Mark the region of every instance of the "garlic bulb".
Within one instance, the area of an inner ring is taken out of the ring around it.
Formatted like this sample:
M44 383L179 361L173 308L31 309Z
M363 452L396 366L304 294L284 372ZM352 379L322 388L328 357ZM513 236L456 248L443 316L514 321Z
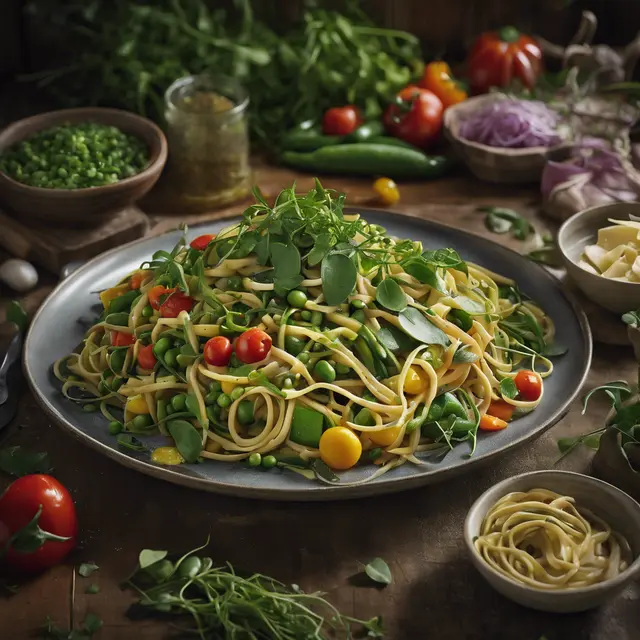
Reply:
M38 275L36 270L31 263L20 259L9 259L0 266L0 281L7 285L17 292L24 293L34 288L38 281Z

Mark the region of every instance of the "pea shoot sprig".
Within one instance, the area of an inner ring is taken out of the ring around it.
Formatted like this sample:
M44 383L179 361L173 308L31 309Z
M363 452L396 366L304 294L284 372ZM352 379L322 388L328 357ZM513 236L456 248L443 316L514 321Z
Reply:
M145 549L140 553L138 566L126 584L140 594L139 603L129 612L150 616L172 614L179 617L191 634L196 634L201 638L272 638L291 639L304 638L321 640L336 637L352 639L356 628L374 639L384 637L380 617L364 620L343 615L318 592L305 593L296 585L288 586L270 577L257 573L239 574L229 562L215 567L211 558L197 555L205 545L187 553L173 562L166 551Z

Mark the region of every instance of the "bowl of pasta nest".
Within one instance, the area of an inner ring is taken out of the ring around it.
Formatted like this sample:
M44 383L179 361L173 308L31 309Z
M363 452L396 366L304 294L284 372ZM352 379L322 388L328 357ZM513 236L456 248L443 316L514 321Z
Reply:
M506 597L526 607L544 611L569 613L595 608L618 593L640 574L640 504L621 490L596 478L573 472L548 470L527 473L509 478L491 487L478 498L469 511L464 526L464 539L473 564L492 587Z

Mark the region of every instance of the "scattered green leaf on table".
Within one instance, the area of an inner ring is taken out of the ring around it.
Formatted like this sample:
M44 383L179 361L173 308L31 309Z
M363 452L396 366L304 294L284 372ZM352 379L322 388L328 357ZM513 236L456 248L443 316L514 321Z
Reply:
M144 549L140 552L138 561L141 569L144 569L164 559L169 553L165 550L156 550Z
M385 278L376 288L376 301L384 307L392 311L401 312L407 308L407 296L397 282L390 278Z
M44 452L37 453L23 449L20 445L16 445L11 447L0 449L0 470L11 475L18 477L31 474L47 474L52 470L52 466L48 454Z
M46 618L45 627L46 638L53 640L90 640L96 632L100 630L103 625L103 621L94 614L88 612L80 629L72 630L65 630L57 627L49 617Z
M640 328L640 312L636 310L637 311L631 311L623 314L621 318L624 323L629 326L633 328Z
M90 595L94 595L98 593L99 593L100 589L98 585L96 584L91 584L85 589L85 593Z
M95 571L99 569L98 565L91 563L81 563L78 569L78 573L83 577L88 577L92 575Z
M514 210L501 207L487 206L477 208L477 211L485 213L485 225L489 231L499 234L503 234L511 231L513 237L519 240L525 240L535 232L533 225L525 218Z
M392 580L391 572L386 562L381 557L376 557L367 564L364 568L365 572L369 578L375 582L386 585L391 584Z
M6 310L6 319L8 322L12 322L17 325L20 331L25 332L28 326L28 317L26 312L18 301L13 300L8 303Z

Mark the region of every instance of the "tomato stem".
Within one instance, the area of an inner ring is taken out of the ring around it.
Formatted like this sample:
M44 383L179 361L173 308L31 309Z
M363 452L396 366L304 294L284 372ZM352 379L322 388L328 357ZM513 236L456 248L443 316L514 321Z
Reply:
M515 27L511 26L506 26L498 31L499 38L505 42L511 43L515 42L519 39L520 35L519 31Z
M30 522L21 529L15 532L7 541L4 547L0 553L0 558L7 554L10 548L20 553L33 553L43 546L48 541L64 542L70 540L70 537L59 536L43 530L39 526L39 521L43 508L41 503L36 513Z

